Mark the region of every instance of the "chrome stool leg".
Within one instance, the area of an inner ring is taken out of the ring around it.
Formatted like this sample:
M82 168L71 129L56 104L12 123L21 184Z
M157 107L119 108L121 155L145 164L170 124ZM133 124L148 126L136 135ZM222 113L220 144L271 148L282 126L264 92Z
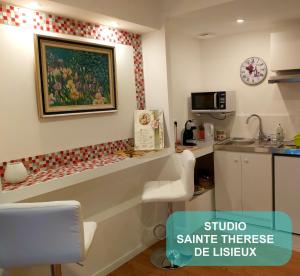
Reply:
M166 255L166 247L162 247L157 249L152 253L152 254L150 259L152 264L156 267L158 268L170 270L178 268L180 266L175 265L171 262L169 260ZM166 226L159 224L154 227L153 232L154 236L159 239L161 240L163 239L159 238L156 232L156 230L160 227L164 226L165 230L166 228ZM173 204L169 202L168 205L168 217L172 214L173 210L172 205ZM172 259L175 259L180 257L180 254L176 254L176 252L172 252Z
M166 255L166 251L165 247L163 247L156 249L152 254L150 260L153 265L158 268L170 270L180 267L175 265L170 262Z
M156 225L153 229L153 234L156 239L160 240L164 240L166 237L166 226L162 224L160 224ZM162 230L163 231L159 231L160 227ZM159 233L162 232L162 234Z

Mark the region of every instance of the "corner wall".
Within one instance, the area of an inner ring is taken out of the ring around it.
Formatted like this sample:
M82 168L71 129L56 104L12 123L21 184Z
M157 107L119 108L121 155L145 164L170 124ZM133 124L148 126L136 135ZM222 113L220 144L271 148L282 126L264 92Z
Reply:
M268 67L270 67L270 33L278 31L279 29L259 31L213 38L208 40L200 40L181 34L170 28L167 32L168 66L170 98L172 103L173 120L178 121L179 130L183 130L185 120L193 118L199 122L213 122L216 128L225 128L230 136L245 137L255 137L258 133L258 122L254 119L248 125L244 122L249 115L256 113L262 117L265 134L275 134L276 128L279 123L283 126L287 140L292 139L295 134L300 131L300 92L299 94L300 84L268 84L267 80L271 72L270 68L267 78L261 85L249 86L243 83L240 78L240 65L247 58L253 56L263 57ZM206 115L196 116L190 113L190 92L195 91L212 91L215 90L235 90L237 97L237 107L235 115L223 121L216 120ZM281 26L280 31L296 27L293 25Z
M219 122L214 119L214 123L218 126L226 125L232 136L243 137L255 137L258 132L258 124L256 120L252 120L248 125L245 123L248 116L254 113L258 114L262 117L264 130L266 134L275 134L278 123L281 123L285 131L286 139L291 139L300 129L300 103L299 84L268 84L267 80L271 73L270 62L270 33L277 30L265 30L267 31L253 32L217 38L201 42L200 48L202 69L201 74L203 78L202 90L213 90L224 89L236 91L237 99L237 110L234 118L225 120L228 122ZM255 86L250 86L243 83L240 78L240 64L247 58L252 56L257 56L264 59L269 69L268 75L263 83ZM212 120L201 116L200 120Z
M190 117L189 112L189 96L192 91L197 91L201 90L202 84L200 46L199 40L187 36L167 27L166 29L168 70L169 82L169 91L172 117L171 128L173 129L174 120L178 122L178 136L180 135L179 130L183 129L186 120Z
M143 59L145 76L145 101L147 109L159 109L164 111L165 129L165 146L168 147L173 144L173 134L172 129L170 126L171 119L170 108L170 100L168 86L167 60L166 57L166 37L165 30L164 28L144 35L142 37Z

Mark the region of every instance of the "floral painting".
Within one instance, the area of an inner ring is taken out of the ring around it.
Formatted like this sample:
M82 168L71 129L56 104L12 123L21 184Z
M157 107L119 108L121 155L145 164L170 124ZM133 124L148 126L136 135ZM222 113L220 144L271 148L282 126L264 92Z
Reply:
M114 67L114 48L106 46L82 43L41 36L37 35L36 37L38 88L38 92L39 110L42 117L76 114L91 112L95 112L112 111L116 110L116 97Z

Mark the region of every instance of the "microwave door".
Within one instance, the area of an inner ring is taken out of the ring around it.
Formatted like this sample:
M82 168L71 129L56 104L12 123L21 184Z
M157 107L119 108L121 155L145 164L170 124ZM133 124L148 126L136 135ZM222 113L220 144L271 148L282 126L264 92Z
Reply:
M192 96L194 97L193 101L193 105L192 109L195 110L210 110L215 109L216 104L215 100L217 95L215 94L217 93L198 93Z

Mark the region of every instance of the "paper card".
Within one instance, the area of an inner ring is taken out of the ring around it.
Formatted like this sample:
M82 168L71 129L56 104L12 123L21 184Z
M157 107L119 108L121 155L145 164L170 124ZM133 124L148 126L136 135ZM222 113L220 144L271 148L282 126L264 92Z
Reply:
M160 149L164 148L164 134L163 115L163 111L153 110L136 110L134 116L134 126L135 150L149 150Z

